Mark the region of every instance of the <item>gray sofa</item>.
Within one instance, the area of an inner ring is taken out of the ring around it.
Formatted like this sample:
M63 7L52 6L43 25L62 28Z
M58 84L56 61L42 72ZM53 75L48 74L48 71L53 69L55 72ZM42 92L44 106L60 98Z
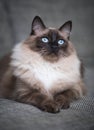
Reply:
M90 97L86 98L86 97L81 100L72 104L71 105L70 109L64 110L63 109L60 113L54 114L43 112L38 109L34 107L29 105L23 104L8 100L4 99L0 99L0 130L45 130L43 129L48 130L94 130L94 101L93 97Z
M94 130L94 85L93 87L94 79L94 38L93 34L94 34L93 24L94 18L93 19L94 12L93 7L94 9L94 1L92 0L81 0L77 1L73 0L69 1L70 0L57 0L59 1L51 0L37 0L39 1L33 0L0 0L0 58L10 51L14 44L21 41L28 37L29 34L31 29L31 22L34 16L36 15L40 15L44 20L48 27L49 26L53 26L57 27L60 26L66 21L71 19L73 22L73 29L71 38L77 49L80 56L83 60L85 65L86 72L85 75L85 79L87 91L88 92L86 96L81 99L77 101L72 103L70 108L66 110L61 110L61 112L56 114L54 114L43 112L33 106L25 104L20 103L6 99L0 99L0 130L44 130L42 129L49 130Z

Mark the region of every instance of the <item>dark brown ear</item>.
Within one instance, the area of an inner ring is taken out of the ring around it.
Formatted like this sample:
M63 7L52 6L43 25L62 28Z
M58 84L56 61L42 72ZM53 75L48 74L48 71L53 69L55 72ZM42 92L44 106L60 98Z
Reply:
M72 28L72 21L68 21L62 25L59 29L62 33L65 38L69 39Z
M39 16L35 16L34 20L33 18L32 26L31 35L37 34L44 30L46 27L43 22L41 18Z

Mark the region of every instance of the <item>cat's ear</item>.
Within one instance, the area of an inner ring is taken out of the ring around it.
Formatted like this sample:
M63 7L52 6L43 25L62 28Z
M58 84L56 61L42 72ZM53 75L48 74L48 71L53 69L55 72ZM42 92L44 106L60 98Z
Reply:
M68 21L62 25L59 29L59 31L61 31L64 37L68 39L70 38L70 34L72 29L72 21Z
M39 16L35 16L34 20L33 18L32 26L31 35L34 34L38 34L46 28L46 27L43 22L41 18Z

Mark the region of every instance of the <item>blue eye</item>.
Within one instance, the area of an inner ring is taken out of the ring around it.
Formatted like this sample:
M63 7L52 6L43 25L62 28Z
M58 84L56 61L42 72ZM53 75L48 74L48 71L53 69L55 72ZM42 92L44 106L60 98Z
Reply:
M42 42L47 43L49 42L48 38L44 37L43 39L42 37Z
M65 41L63 40L58 40L58 44L61 45L63 45Z

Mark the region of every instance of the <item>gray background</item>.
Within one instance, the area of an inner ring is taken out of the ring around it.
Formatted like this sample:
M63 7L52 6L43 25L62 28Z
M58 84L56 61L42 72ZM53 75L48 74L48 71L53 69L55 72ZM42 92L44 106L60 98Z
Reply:
M38 15L42 17L47 26L57 27L61 26L64 22L68 20L72 20L73 22L73 27L72 34L71 38L73 42L77 48L78 51L80 56L85 58L83 59L87 61L90 63L93 61L91 60L94 56L94 52L93 39L94 29L93 25L94 21L94 1L92 0L37 0L39 1L33 0L0 0L0 45L1 43L0 50L0 56L4 55L6 52L10 51L11 47L16 43L19 42L24 39L27 38L31 30L31 22L35 15Z
M76 104L74 103L68 111L63 111L59 114L55 115L44 113L43 113L31 106L5 100L0 99L0 130L22 130L27 129L40 130L44 129L47 130L54 129L63 130L61 129L70 130L94 130L94 98L93 100L94 92L94 85L93 87L94 79L94 41L93 43L94 35L94 0L0 0L0 58L4 56L6 53L10 52L14 45L19 42L25 39L29 36L31 29L31 24L33 19L35 15L37 15L41 16L47 26L58 27L59 27L65 22L68 20L72 20L73 22L73 27L72 31L71 40L74 44L77 50L79 55L84 62L85 66L86 73L85 74L85 80L88 92L86 98L82 100L77 102ZM17 125L14 124L16 123Z

